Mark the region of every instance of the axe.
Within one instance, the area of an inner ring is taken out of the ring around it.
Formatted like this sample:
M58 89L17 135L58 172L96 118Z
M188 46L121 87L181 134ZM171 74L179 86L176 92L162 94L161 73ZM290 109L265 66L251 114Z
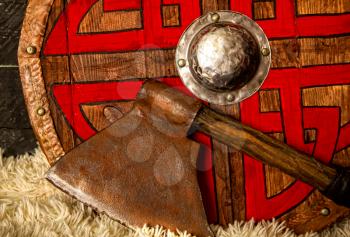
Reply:
M85 203L121 222L132 226L161 225L172 230L186 230L198 236L213 236L207 222L196 177L196 160L200 146L186 137L194 132L200 131L269 165L273 166L298 179L313 186L338 204L350 207L350 171L343 169L330 167L303 153L298 151L275 139L213 110L204 105L200 101L162 83L153 80L149 80L144 83L130 112L107 128L66 154L49 171L47 177L56 186ZM176 62L180 76L187 88L198 97L208 102L218 104L229 104L236 103L248 97L258 90L268 73L271 59L269 46L266 36L257 24L244 15L227 11L206 14L195 21L186 31L181 38L176 53Z

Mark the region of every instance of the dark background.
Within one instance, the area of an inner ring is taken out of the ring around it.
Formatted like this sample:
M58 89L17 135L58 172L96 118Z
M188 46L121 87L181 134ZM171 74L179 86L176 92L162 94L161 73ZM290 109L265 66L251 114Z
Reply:
M21 27L26 6L26 0L0 0L0 93L0 148L4 149L4 156L8 157L9 156L23 154L27 152L32 152L37 145L28 117L23 97L21 85L19 77L17 57L17 50Z

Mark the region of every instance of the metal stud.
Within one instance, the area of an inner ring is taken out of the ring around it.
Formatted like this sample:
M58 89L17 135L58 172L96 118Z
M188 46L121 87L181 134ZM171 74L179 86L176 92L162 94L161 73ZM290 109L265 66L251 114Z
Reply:
M265 47L264 46L261 50L261 54L264 56L269 56L270 55L270 51L269 48Z
M220 19L220 15L216 13L213 13L211 16L211 20L214 22L218 22Z
M44 116L46 113L45 109L41 107L37 109L37 115L42 116Z
M226 97L227 101L232 102L234 100L234 96L230 94L229 93Z
M186 61L183 59L179 59L178 62L178 66L181 67L185 67L186 65Z
M37 52L36 47L32 46L28 46L26 49L26 52L31 55L35 54Z
M330 210L328 208L324 208L320 211L321 215L326 216L328 216L330 214Z

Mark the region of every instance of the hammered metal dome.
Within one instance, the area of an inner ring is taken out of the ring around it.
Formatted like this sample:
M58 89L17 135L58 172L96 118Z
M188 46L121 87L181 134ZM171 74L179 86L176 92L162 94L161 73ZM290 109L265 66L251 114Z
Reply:
M180 77L191 92L201 99L214 104L223 104L223 105L236 103L250 96L259 89L267 75L269 70L271 61L269 44L267 38L262 30L253 20L242 14L229 11L221 11L213 13L209 13L195 20L187 29L182 36L179 42L176 53L177 67Z

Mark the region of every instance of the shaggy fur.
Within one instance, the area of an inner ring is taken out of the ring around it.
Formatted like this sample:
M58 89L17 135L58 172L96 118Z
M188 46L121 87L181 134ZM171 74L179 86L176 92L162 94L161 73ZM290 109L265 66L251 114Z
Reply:
M0 236L41 237L66 237L75 236L79 237L92 236L104 237L115 236L154 236L158 237L169 236L191 236L187 233L172 233L160 227L148 228L146 226L140 229L132 230L125 227L103 215L98 215L90 208L77 201L58 190L45 180L44 175L49 166L40 150L36 150L34 156L26 155L15 158L14 157L6 158L0 157ZM255 223L251 221L246 223L240 222L236 222L226 229L216 226L212 227L217 236L228 237L253 237L257 236L268 237L292 237L297 236L292 231L287 229L282 223L277 223L276 221ZM311 233L302 236L308 237L325 236L350 236L350 221L344 221L319 234Z

